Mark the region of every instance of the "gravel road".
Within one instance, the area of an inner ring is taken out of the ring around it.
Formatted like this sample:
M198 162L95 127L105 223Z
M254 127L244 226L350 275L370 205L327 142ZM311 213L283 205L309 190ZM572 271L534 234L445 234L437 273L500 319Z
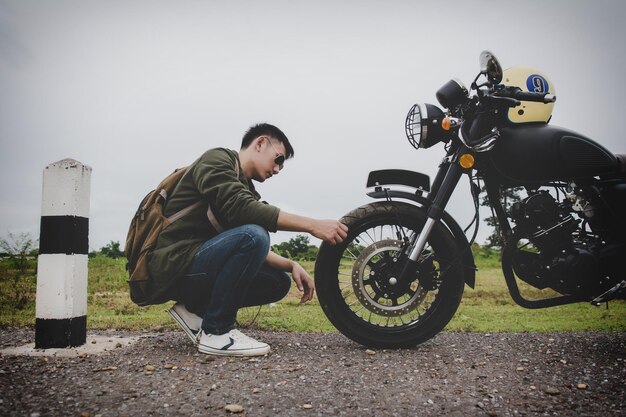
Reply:
M272 352L267 356L249 359L217 358L199 354L184 334L178 331L143 333L110 330L90 333L108 336L143 336L137 343L97 355L82 355L71 358L19 356L0 356L0 416L223 416L228 415L251 416L514 416L522 415L626 416L625 390L626 370L626 333L490 334L445 332L414 349L369 351L338 334L283 333L254 331L248 333L271 344ZM0 329L0 346L14 346L34 341L33 329Z

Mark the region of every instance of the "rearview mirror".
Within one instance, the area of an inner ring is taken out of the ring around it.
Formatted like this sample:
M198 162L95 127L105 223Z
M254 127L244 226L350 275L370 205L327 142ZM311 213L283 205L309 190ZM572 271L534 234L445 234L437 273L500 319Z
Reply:
M488 78L491 82L496 84L502 82L503 73L502 68L497 59L491 52L487 51L483 51L480 55L480 59L479 60L481 69L481 73L486 74Z

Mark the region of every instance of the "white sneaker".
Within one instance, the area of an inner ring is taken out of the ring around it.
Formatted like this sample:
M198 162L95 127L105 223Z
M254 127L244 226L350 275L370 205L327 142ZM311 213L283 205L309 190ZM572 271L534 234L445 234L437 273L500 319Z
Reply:
M185 332L194 344L198 344L197 335L201 328L202 318L193 313L189 312L182 303L176 303L173 307L168 310L168 314L176 321Z
M207 334L203 331L200 332L198 347L199 352L207 354L233 356L255 356L267 354L270 350L270 346L266 343L260 342L244 334L237 329L233 329L227 333L220 335Z

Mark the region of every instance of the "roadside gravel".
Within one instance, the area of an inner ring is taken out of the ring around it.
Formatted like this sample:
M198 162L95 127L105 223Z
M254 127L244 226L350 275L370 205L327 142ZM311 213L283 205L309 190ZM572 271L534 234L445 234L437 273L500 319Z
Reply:
M138 342L100 354L71 357L0 356L0 416L212 416L229 415L252 416L531 416L539 415L608 416L626 416L625 388L626 372L626 333L488 334L445 332L412 350L368 350L338 334L285 333L253 331L247 333L272 345L272 352L265 357L247 359L215 357L199 354L183 332L171 331L145 333L111 330L89 332L103 336L142 337ZM34 340L33 329L0 329L0 347L19 346Z

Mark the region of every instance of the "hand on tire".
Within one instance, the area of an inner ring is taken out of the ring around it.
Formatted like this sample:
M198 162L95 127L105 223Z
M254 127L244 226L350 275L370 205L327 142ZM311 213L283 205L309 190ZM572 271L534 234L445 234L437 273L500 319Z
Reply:
M320 239L332 245L340 243L347 237L348 227L342 223L336 220L316 220L313 227L311 234Z

